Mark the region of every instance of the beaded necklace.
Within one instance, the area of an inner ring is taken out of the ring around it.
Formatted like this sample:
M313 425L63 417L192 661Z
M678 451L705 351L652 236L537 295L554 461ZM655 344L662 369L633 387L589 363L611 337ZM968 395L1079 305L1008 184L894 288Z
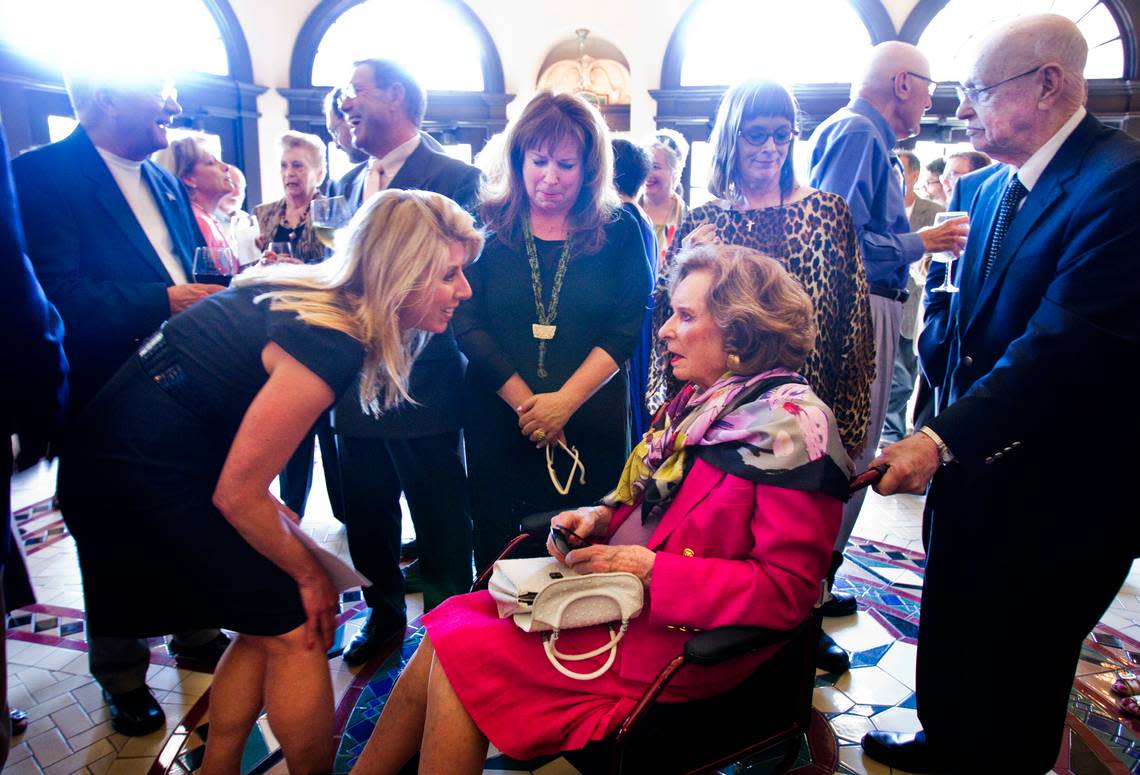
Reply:
M543 305L541 278L537 252L528 217L523 220L523 230L528 258L530 266L537 321L532 327L532 335L539 343L539 352L537 376L545 379L548 375L545 368L546 343L555 337L557 326L553 324L557 315L559 297L570 253L570 241L568 237L564 242L557 266L551 292L549 307Z
M287 221L288 203L283 201L282 208L281 225L288 229L288 240L291 244L296 242L308 217L311 206L311 200L305 209L294 226L290 226Z

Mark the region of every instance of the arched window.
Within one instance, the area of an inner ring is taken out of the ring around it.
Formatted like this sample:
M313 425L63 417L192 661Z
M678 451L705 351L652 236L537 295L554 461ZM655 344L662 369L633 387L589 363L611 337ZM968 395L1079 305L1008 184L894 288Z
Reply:
M683 37L680 86L727 85L751 76L761 76L787 83L804 84L849 82L852 64L866 55L872 44L870 32L852 6L836 0L702 0L687 19Z
M490 136L506 126L505 106L513 96L505 94L502 66L494 43L480 19L462 0L414 0L400 3L389 0L321 0L303 25L294 48L290 69L290 88L278 90L289 100L290 127L329 139L325 127L322 102L330 87L346 84L352 72L352 62L374 57L391 58L403 64L428 92L426 113L422 128L444 144L450 153L465 159L478 152Z
M13 152L58 140L75 126L71 106L63 85L62 68L94 68L114 70L158 63L175 78L182 111L174 123L216 136L225 161L243 169L249 182L248 200L260 201L260 185L256 97L266 89L252 84L252 67L246 41L228 0L0 0L0 108Z
M966 48L972 37L992 22L1021 15L1044 12L1060 14L1075 21L1089 44L1089 56L1084 75L1090 79L1119 79L1126 76L1124 41L1116 20L1105 3L1094 0L952 0L929 22L917 45L930 57L934 77L943 80L957 79L960 74L956 59Z
M0 40L14 52L55 67L71 62L101 65L138 63L143 56L159 56L171 73L201 73L228 77L231 71L227 47L217 21L203 0L177 0L173 2L155 2L151 0L66 0L56 3L28 2L24 0L0 0ZM131 46L116 45L112 40L122 34L124 20L130 20Z
M368 0L346 10L327 30L319 43L312 67L312 84L316 86L343 85L354 61L379 56L398 61L410 70L427 90L465 91L480 92L485 88L481 62L482 46L466 19L459 14L454 3L443 0L418 0L406 3L395 3L382 0ZM382 30L395 31L431 30L428 35L377 33ZM378 37L384 42L378 47Z

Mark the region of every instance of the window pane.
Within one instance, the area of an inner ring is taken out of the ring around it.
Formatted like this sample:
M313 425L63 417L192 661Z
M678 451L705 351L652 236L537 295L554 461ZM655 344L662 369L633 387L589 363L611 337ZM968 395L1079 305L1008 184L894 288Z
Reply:
M77 125L77 120L71 116L49 115L47 119L49 136L50 142L54 143L64 139L72 133Z
M869 33L853 9L842 0L704 0L691 18L685 39L681 79L682 86L729 85L749 77L761 76L789 83L850 83L852 63L862 60L871 44Z
M141 63L160 62L172 73L198 72L224 76L229 74L228 56L220 31L211 13L202 0L99 0L60 0L50 3L21 0L0 0L0 38L10 47L27 56L61 66L70 61L90 63L99 68L136 67Z
M1124 51L1119 39L1120 32L1108 9L1094 0L951 0L930 23L919 41L919 46L931 61L933 77L942 80L957 80L961 75L958 59L973 36L993 22L1027 14L1049 12L1063 15L1076 21L1089 43L1090 51L1085 73L1086 78L1122 78L1124 73Z
M320 86L342 85L347 82L352 70L352 63L362 59L380 57L398 61L411 71L426 90L484 91L480 40L453 4L436 0L419 0L403 3L369 0L349 9L332 24L321 41L313 63L312 84ZM421 34L407 34L418 30Z

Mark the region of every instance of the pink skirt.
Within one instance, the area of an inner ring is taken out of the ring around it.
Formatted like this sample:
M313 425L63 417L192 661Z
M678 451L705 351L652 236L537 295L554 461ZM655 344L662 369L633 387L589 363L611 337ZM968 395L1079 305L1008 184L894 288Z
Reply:
M510 618L500 619L490 594L485 591L449 598L422 619L440 662L466 711L494 746L508 756L523 761L561 751L578 749L615 731L634 706L647 685L621 679L622 644L618 644L616 662L599 678L582 682L565 677L550 664L545 653L542 633L525 633ZM605 626L562 632L558 649L566 653L586 652L607 642L610 636ZM575 672L590 672L605 663L605 655L568 665Z

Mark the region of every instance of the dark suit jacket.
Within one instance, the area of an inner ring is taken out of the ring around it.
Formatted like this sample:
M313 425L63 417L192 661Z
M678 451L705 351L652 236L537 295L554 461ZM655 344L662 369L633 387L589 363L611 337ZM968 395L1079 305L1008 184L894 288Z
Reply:
M82 127L77 128L67 139L23 154L12 163L30 258L48 297L57 307L66 327L65 348L72 370L71 411L79 411L127 358L141 340L170 316L167 288L173 283L106 165ZM194 247L202 243L185 192L175 177L148 160L141 167L189 278Z
M450 326L445 333L433 337L414 365L410 383L411 395L420 405L387 413L378 420L363 414L355 387L342 396L334 413L334 425L337 432L347 436L377 438L410 438L434 435L460 429L462 416L461 391L464 363ZM418 189L444 194L470 210L474 207L480 178L479 169L432 149L421 132L421 142L405 162L388 187L396 189ZM353 211L361 205L367 161L353 168L330 188L330 195L344 195Z
M3 302L0 306L0 329L5 332L0 357L6 366L7 375L3 381L3 432L5 439L12 433L31 434L44 441L52 435L60 423L67 396L66 384L67 364L62 348L63 324L54 306L48 302L25 254L22 228L9 163L6 137L0 124L0 285L3 289ZM5 523L0 533L6 534L7 512L0 515ZM6 541L0 548L1 557Z
M929 423L961 462L966 484L988 511L1009 508L1002 516L1030 519L1053 550L1073 550L1074 535L1100 536L1096 541L1135 553L1139 547L1128 504L1135 431L1140 427L1140 402L1135 399L1140 376L1140 278L1135 253L1140 240L1140 143L1090 116L1083 120L1050 162L1013 221L988 278L984 279L984 255L1001 196L1012 172L1005 164L967 176L958 181L959 202L968 200L972 228L958 275L961 292L932 302L927 314L931 324L919 345L926 374L941 375L941 413ZM1060 475L1043 481L1054 470Z

